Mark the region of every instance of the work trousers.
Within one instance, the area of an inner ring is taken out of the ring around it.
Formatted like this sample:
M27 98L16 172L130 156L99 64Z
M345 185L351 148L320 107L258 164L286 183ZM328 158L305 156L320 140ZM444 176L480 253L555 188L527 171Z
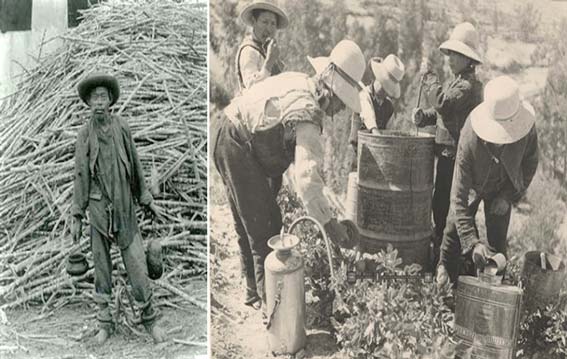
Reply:
M277 203L277 195L280 189L282 181L281 176L273 178L267 177L263 172L246 141L240 136L237 128L224 116L219 124L213 149L214 161L225 185L235 225L239 245L242 274L246 281L246 303L251 303L261 299L265 304L264 271L264 261L271 250L267 244L268 240L279 233L282 225L282 217L280 209Z
M110 253L111 240L91 225L91 247L93 255L95 272L95 290L94 299L98 307L97 319L101 328L113 330L114 326L110 307L112 291L112 263ZM157 313L154 309L151 304L152 293L149 280L145 254L140 234L138 233L129 246L121 251L122 258L132 290L132 292L135 302L135 306L141 310L141 314L142 324L147 327L151 326L156 319Z
M462 253L462 248L456 225L456 218L452 212L445 229L440 254L440 263L446 267L451 282L456 285L459 274L472 275L476 275L476 270L472 264L472 250L467 253ZM485 219L486 231L489 248L493 252L507 255L507 233L510 220L511 210L511 205L505 214L501 215L495 215L491 213L491 208L494 196L490 196L491 199L484 199ZM482 199L477 199L469 205L469 215L475 217ZM479 234L475 222L475 227L478 238Z
M454 158L440 155L435 157L437 158L436 171L432 203L432 207L434 226L433 249L433 268L435 268L439 260L439 253L444 231L446 224L450 206L450 197L454 168L455 162Z

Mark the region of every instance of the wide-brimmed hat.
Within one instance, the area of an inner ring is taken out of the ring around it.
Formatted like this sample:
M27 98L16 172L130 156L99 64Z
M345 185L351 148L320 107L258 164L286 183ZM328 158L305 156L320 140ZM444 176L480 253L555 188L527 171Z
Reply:
M371 68L376 80L378 80L389 97L396 99L400 97L400 82L404 76L405 70L404 64L402 62L397 56L390 54L383 60L377 57L371 59Z
M98 87L106 87L111 95L111 101L110 106L116 103L119 97L120 93L119 85L117 79L113 76L108 74L102 73L92 73L80 82L77 87L80 98L88 105L89 96L92 90Z
M516 81L507 76L500 76L488 82L484 90L484 101L473 110L470 115L471 124L474 131L480 138L491 143L502 144L507 144L515 142L527 135L531 129L535 122L535 112L532 106L528 103L521 100L519 92L519 87Z
M308 60L315 70L317 74L321 74L326 71L330 70L329 74L322 77L324 82L344 103L348 107L355 112L360 112L360 105L359 92L361 89L359 83L362 79L366 64L363 53L357 44L349 40L341 40L332 51L329 57L322 57L312 58L308 56Z
M478 51L479 43L479 36L474 26L467 21L456 26L452 32L449 39L440 45L439 49L447 56L449 50L459 53L479 63L483 63Z
M253 10L264 10L269 11L275 14L278 18L277 23L277 29L282 29L287 27L289 23L288 17L284 11L273 3L266 1L255 1L245 7L240 14L240 18L245 24L249 26L253 26Z

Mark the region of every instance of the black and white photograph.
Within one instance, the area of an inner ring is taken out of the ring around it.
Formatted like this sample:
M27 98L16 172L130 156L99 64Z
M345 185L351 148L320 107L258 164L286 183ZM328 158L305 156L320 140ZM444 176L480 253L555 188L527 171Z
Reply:
M567 293L565 287L567 244L566 188L567 158L567 63L567 1L479 0L394 0L232 1L210 0L209 96L210 343L213 359L244 358L425 358L565 358L567 354Z
M188 0L1 0L0 13L0 358L206 358L208 345L207 208L207 96L208 2Z

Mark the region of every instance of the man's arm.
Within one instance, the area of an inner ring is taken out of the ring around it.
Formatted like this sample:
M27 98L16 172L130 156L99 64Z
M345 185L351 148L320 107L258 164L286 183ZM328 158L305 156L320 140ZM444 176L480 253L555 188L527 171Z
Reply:
M322 224L328 223L332 216L328 202L323 194L324 184L320 171L324 155L323 147L321 143L320 129L316 124L309 122L297 122L296 127L295 173L296 189L309 215L315 218Z
M132 188L132 193L139 204L147 206L152 202L153 198L146 185L143 170L129 126L126 121L120 119L122 122L122 127L124 128L127 138L128 146L128 150L130 153L131 164Z
M89 160L87 153L89 144L88 135L88 131L87 124L80 129L77 137L77 141L75 145L75 155L74 178L73 201L71 211L72 216L81 218L85 218L85 212L88 205L90 186L90 181Z
M471 148L471 144L475 139L475 135L470 124L470 120L466 121L458 146L451 192L451 205L456 221L456 225L461 244L462 252L465 253L473 249L476 244L481 242L477 235L475 227L474 216L469 209L469 194L472 188L473 178L473 156Z
M240 70L243 82L245 87L248 88L254 84L269 77L271 73L264 65L265 61L263 56L259 52L253 48L249 46L242 48L239 61Z

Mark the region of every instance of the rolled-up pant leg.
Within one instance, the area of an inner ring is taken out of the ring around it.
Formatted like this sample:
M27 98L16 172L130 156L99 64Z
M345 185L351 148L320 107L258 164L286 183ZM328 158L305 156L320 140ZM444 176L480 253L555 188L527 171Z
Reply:
M279 233L282 223L281 213L274 194L274 186L270 184L270 180L265 175L246 144L239 137L233 125L225 118L225 123L221 126L214 149L214 159L217 168L233 201L232 209L236 211L233 215L239 217L246 233L254 267L254 271L258 296L265 302L264 277L264 261L270 250L267 244L269 238ZM245 242L241 237L239 243L242 256L247 256L248 252ZM241 262L249 264L249 259L245 259Z
M149 279L146 258L140 233L139 232L135 235L131 244L126 248L121 250L121 254L132 290L133 295L136 302L136 306L141 309L142 323L147 326L153 324L156 318L157 314L152 305L152 292Z
M110 255L110 241L93 226L91 226L91 248L93 256L95 273L95 287L94 300L98 307L97 319L100 327L109 330L114 330L113 320L110 308L112 289L112 263Z

